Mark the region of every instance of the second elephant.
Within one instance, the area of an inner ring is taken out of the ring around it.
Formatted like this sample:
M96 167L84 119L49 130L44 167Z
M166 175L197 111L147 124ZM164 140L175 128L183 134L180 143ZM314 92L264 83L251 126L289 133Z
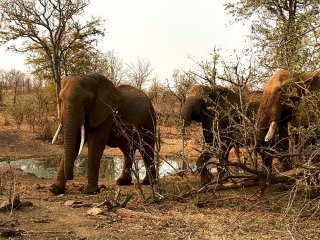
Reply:
M219 86L217 85L212 88L204 85L194 85L189 91L185 102L182 107L181 114L185 124L187 127L192 121L201 122L205 144L211 147L217 148L218 143L220 149L219 160L222 165L228 158L230 149L239 145L239 140L242 141L243 139L236 125L240 123L242 118L239 113L241 106L241 98L239 94L225 87ZM252 91L245 94L243 107L243 111L247 116L255 114L259 105L259 99L263 92L257 91ZM208 161L213 155L208 151L203 151L197 161L197 168L200 169L201 184L204 185L210 182L213 178L206 165ZM218 166L218 173L219 181L227 178L227 172Z

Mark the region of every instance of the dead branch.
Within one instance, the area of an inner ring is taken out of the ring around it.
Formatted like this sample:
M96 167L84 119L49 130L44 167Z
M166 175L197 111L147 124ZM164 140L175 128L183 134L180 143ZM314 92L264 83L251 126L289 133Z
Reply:
M202 193L209 192L215 193L217 191L235 189L253 187L260 187L260 194L264 193L265 188L271 186L275 184L293 182L304 174L305 169L301 168L297 168L286 172L282 172L281 174L271 174L264 176L263 175L257 176L252 176L252 178L244 180L236 183L218 184L216 180L212 182L199 189L193 189L183 194L179 195L178 199L181 199Z

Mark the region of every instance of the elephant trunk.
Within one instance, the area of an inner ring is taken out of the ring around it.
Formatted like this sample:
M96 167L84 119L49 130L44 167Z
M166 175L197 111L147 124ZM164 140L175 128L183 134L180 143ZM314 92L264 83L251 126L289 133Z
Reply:
M185 123L185 126L187 126L191 124L191 121L195 121L200 122L201 120L201 115L200 117L201 109L201 99L195 98L188 98L184 104L181 111L181 115Z
M66 180L72 180L74 175L73 171L74 163L75 160L78 154L80 146L80 137L81 135L80 128L82 124L81 117L81 113L80 115L79 108L74 107L69 107L68 110L64 111L63 121L64 129L64 172Z
M186 105L183 105L181 112L181 115L183 119L184 127L189 126L191 122L192 118L191 120L191 110L186 107Z

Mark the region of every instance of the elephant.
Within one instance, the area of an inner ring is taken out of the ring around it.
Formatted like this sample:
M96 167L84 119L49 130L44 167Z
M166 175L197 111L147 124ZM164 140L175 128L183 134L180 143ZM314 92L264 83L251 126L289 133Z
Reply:
M90 74L75 76L69 76L63 79L62 86L59 96L61 103L61 124L55 136L55 139L62 125L64 132L64 153L58 169L55 183L52 184L49 190L55 194L63 194L66 190L66 181L73 179L74 175L73 170L74 162L84 143L86 140L88 146L87 183L84 192L90 194L99 192L98 183L100 162L105 146L120 148L124 156L124 163L121 175L117 181L117 185L127 185L131 183L132 179L131 173L134 155L137 148L139 149L145 164L147 174L142 183L145 184L151 184L156 181L156 169L153 161L154 155L156 120L155 111L151 102L147 95L142 91L128 85L122 85L115 87L113 83L102 75L95 73Z
M300 127L306 127L309 122L302 118L299 112L299 105L303 96L315 94L320 91L320 72L304 72L300 73L282 69L276 71L267 82L264 87L263 95L260 106L258 110L256 127L257 129L257 151L261 156L264 166L268 172L272 172L272 155L266 148L273 146L274 150L284 153L288 151L289 147L289 137L290 129ZM278 159L282 164L283 171L287 171L293 169L293 161L289 157L284 155Z
M217 139L219 139L220 147L219 162L223 165L228 159L229 153L232 147L238 147L241 136L241 134L235 125L241 123L241 116L234 110L240 108L241 99L239 94L232 90L222 86L216 85L211 88L208 86L198 84L191 87L186 96L186 100L181 109L181 115L184 122L184 127L188 126L193 121L202 123L202 132L204 139L206 145L210 147L217 147ZM212 156L212 152L208 151L203 151L197 159L196 165L200 172L201 185L205 185L212 181L213 177L206 166L206 164ZM263 93L260 91L247 91L243 98L247 102L244 113L248 116L256 113L259 105L259 97ZM228 178L228 174L227 171L218 166L218 181L222 182ZM215 131L216 136L213 135Z

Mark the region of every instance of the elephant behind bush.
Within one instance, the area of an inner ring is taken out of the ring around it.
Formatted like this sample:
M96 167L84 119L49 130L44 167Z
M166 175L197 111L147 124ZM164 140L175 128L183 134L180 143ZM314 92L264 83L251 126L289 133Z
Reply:
M204 85L194 85L189 91L185 102L182 107L181 114L186 127L193 121L200 122L202 126L202 131L206 145L210 147L211 151L203 151L197 161L197 166L200 171L202 185L206 184L212 180L212 176L205 165L214 153L222 165L227 161L231 147L246 144L247 140L243 138L244 132L249 129L240 129L243 122L253 117L258 109L260 97L262 93L259 91L247 91L242 95L228 88L216 85L212 88ZM218 167L219 180L225 179L227 177L224 168Z
M292 158L288 157L289 141L288 124L290 124L290 129L303 130L312 130L312 128L319 129L319 120L320 92L320 72L294 72L286 70L278 70L273 74L264 87L263 97L259 109L257 117L257 133L258 151L262 157L264 164L269 171L272 171L272 152L277 152L282 163L284 172L293 168ZM300 146L302 150L307 148L309 144L315 143L319 135L319 131L315 131L309 136L313 136L310 143ZM273 148L271 151L266 148ZM320 154L315 154L314 157Z

